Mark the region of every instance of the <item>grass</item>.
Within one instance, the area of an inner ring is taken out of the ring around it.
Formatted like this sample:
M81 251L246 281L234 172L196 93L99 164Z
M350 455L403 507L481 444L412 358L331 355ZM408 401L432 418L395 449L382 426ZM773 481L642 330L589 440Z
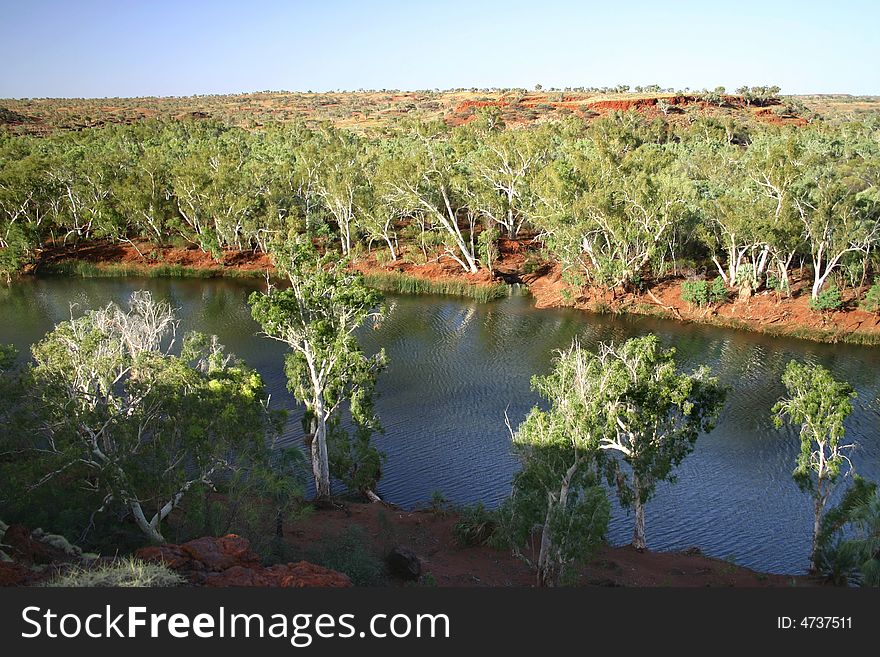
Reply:
M74 259L45 265L40 268L40 274L88 278L131 277L162 278L214 278L218 277L237 278L262 278L265 274L260 270L239 270L220 267L204 268L196 268L173 264L163 264L152 266L113 263L100 265L87 261Z
M183 578L163 564L150 563L129 557L92 568L76 567L54 578L44 585L50 587L176 587L186 582Z
M458 280L447 280L433 281L401 273L372 273L364 275L364 280L369 286L384 292L412 295L425 295L429 294L455 296L471 298L481 302L486 302L508 296L509 292L508 286L502 283L486 284L474 284Z

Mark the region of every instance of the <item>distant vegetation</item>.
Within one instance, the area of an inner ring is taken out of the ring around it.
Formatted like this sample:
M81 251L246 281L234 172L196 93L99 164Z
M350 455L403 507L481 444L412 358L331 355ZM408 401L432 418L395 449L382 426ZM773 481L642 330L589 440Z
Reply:
M487 102L466 124L451 128L446 121L406 118L375 132L359 133L326 125L310 128L299 122L247 130L208 120L151 120L40 137L0 136L0 274L9 279L37 258L42 245L101 239L131 243L140 238L162 245L191 245L216 257L226 250L268 252L270 242L305 233L324 248L357 258L369 253L380 263L443 261L456 264L464 274L493 268L500 239L536 236L546 256L560 263L568 282L626 289L679 270L680 263L692 263L715 280L705 294L697 286L689 292L697 306L726 296L721 286L743 298L765 288L789 294L792 271L806 265L811 276L810 293L815 302L830 283L839 290L865 286L878 271L877 245L880 240L880 119L770 125L688 110L686 121L640 104L586 121L573 116L526 126L507 125L505 108ZM776 88L751 88L731 97L716 90L710 101L761 106L775 102Z

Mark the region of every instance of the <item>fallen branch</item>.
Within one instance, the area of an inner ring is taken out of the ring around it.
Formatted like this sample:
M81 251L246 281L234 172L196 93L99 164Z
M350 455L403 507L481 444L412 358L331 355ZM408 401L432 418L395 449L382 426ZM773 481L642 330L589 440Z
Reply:
M663 304L653 293L649 288L647 291L648 295L656 304L665 309L672 312L676 318L683 321L684 319L676 307Z

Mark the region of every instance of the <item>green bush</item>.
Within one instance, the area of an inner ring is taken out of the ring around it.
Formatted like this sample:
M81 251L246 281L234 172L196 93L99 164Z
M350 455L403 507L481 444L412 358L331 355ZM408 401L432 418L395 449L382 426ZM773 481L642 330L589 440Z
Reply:
M861 308L867 312L876 313L880 313L880 279L877 279L869 289L864 298L861 304Z
M843 301L839 289L835 286L831 285L820 292L816 298L811 298L809 304L811 310L819 312L823 312L840 309L843 305Z
M830 583L841 586L854 585L875 587L880 586L880 498L876 484L855 474L851 484L836 507L827 511L822 519L821 530L817 539L817 551L816 558L819 570Z
M713 303L720 303L725 301L728 297L728 291L723 279L719 276L710 283L705 280L687 280L682 282L681 287L681 298L688 303L698 306L703 306Z
M723 278L719 276L712 280L712 282L709 286L708 292L708 296L710 303L722 303L727 300L729 293Z
M489 510L481 502L471 506L464 506L459 509L459 519L452 529L453 534L458 544L463 547L470 546L485 545L492 539L498 527L498 520L497 513Z
M75 567L47 582L45 586L54 587L176 587L186 582L183 578L163 564L146 562L133 558L126 558L92 568L86 567Z
M371 539L363 527L355 524L347 528L340 536L324 539L309 553L309 560L320 565L347 574L356 586L380 586L386 583L387 578L383 561L370 549Z

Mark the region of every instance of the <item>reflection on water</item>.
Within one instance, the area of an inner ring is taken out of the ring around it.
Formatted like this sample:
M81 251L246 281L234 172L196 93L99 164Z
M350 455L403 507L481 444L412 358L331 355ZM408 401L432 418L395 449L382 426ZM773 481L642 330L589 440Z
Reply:
M716 557L733 558L743 565L774 572L801 572L807 565L810 528L810 503L789 477L797 451L797 438L788 431L775 432L769 419L770 408L783 391L779 379L789 358L819 362L855 386L860 395L848 424L849 436L860 445L852 460L861 474L880 480L880 412L878 408L880 349L780 339L712 327L642 318L591 315L569 310L535 310L528 298L516 296L487 304L442 297L394 297L389 300L390 313L378 328L365 328L360 336L368 352L384 347L391 363L380 379L378 409L386 432L376 440L389 457L379 489L384 498L404 506L416 505L438 490L455 503L480 501L495 505L506 495L516 467L503 421L505 410L516 424L538 400L529 387L530 376L548 371L553 350L564 347L578 334L586 345L653 332L676 350L685 368L707 363L732 391L717 430L699 440L694 454L681 465L676 485L661 485L647 508L648 543L654 549L678 549L695 546ZM10 289L0 289L0 342L11 342L25 350L55 323L69 316L71 303L80 310L126 299L133 290L145 288L179 308L182 331L194 329L217 334L223 343L261 372L272 395L273 405L290 408L292 415L285 434L286 443L300 444L300 414L286 389L280 343L258 338L245 299L256 283L218 280L46 279L25 281ZM610 537L614 543L628 542L632 518L616 507Z

